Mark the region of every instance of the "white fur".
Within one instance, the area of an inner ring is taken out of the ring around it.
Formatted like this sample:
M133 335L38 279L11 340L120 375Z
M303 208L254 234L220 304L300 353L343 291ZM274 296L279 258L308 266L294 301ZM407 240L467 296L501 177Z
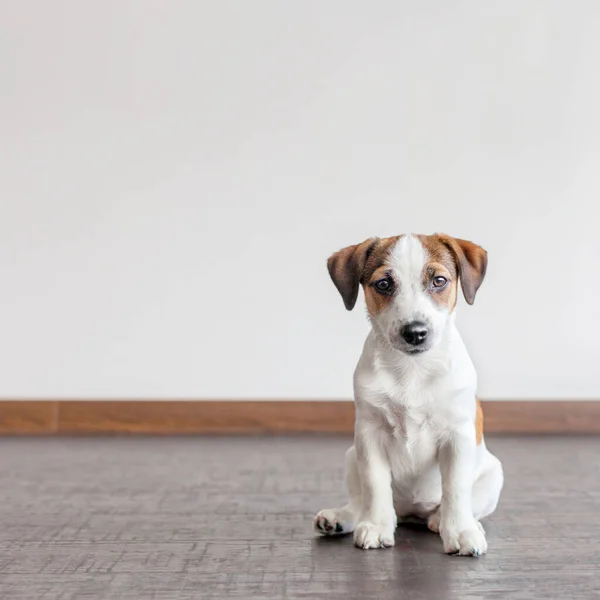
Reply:
M353 532L356 545L364 549L393 546L398 518L414 516L427 520L430 529L440 533L446 552L477 556L486 552L487 544L484 530L478 521L495 510L503 483L502 465L487 449L484 442L477 446L475 429L477 380L475 370L454 322L454 314L432 302L422 287L421 276L427 257L426 252L418 238L405 235L394 247L390 262L393 278L400 283L398 292L388 310L375 318L354 375L356 412L355 443L346 454L346 481L349 494L349 503L341 508L321 511L315 518L315 526L319 532L329 535ZM431 348L422 354L411 356L402 351L398 330L401 324L418 318L427 322L432 340Z

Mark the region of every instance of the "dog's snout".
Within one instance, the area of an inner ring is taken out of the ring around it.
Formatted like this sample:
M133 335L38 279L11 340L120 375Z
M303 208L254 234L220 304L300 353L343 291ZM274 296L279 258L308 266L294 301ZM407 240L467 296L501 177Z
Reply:
M423 344L426 340L429 332L426 324L421 321L415 321L402 326L400 333L403 339L409 344L415 346Z

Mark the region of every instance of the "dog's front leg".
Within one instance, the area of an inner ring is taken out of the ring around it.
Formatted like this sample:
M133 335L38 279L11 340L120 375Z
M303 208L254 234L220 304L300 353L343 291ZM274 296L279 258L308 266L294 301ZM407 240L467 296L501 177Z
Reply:
M365 549L390 547L394 545L395 530L397 522L393 504L393 499L391 483L391 469L388 457L380 437L381 433L374 428L363 428L357 427L355 438L358 470L361 482L362 493L361 500L362 505L359 520L354 532L354 541L357 546Z
M439 460L442 478L442 497L440 509L440 532L446 552L464 555L476 556L486 553L487 545L483 528L473 515L472 508L472 491L474 475L476 444L476 438L474 426L470 424L466 424L453 431L441 446L439 452Z

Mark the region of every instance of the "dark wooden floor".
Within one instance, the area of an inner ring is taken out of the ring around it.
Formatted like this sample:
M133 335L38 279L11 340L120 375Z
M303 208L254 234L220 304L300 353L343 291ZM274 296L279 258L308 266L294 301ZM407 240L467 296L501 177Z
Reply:
M311 529L313 512L343 503L342 462L348 439L331 437L237 438L0 438L0 599L5 600L90 600L210 598L264 599L287 598L346 600L358 598L432 600L600 598L600 438L489 438L488 444L504 462L507 483L498 512L484 524L488 532L489 555L478 559L445 556L438 536L420 529L400 528L394 549L366 551L355 549L350 538L332 540L316 538Z

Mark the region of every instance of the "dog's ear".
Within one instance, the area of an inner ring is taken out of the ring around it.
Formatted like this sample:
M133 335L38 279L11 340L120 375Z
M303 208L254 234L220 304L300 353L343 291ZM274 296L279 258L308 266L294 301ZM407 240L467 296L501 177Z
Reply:
M443 234L437 234L440 239L450 250L454 256L458 271L464 296L469 305L473 304L477 291L482 283L487 269L487 252L479 246L469 241L459 239Z
M346 310L352 310L355 306L358 295L359 287L367 261L379 239L377 238L370 238L360 244L353 245L345 248L337 252L330 257L327 262L328 269L332 280L343 299Z

